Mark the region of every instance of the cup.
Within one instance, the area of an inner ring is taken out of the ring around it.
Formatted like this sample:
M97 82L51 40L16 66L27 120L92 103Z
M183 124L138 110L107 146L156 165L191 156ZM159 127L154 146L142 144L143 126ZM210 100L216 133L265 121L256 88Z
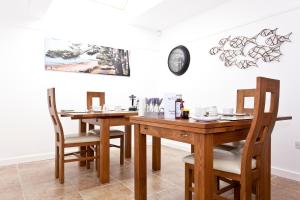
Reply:
M223 108L223 110L222 114L227 115L233 115L233 113L234 109L232 108Z
M207 108L208 115L211 116L217 116L218 115L217 108L216 106L211 106Z
M107 105L105 103L103 106L103 111L105 112L109 111L109 109Z
M195 116L201 117L207 114L207 109L205 108L200 107L196 107L195 110Z
M118 112L122 111L122 107L120 106L115 106L114 110Z
M91 106L89 107L88 108L88 112L97 112L102 111L102 107L100 106Z

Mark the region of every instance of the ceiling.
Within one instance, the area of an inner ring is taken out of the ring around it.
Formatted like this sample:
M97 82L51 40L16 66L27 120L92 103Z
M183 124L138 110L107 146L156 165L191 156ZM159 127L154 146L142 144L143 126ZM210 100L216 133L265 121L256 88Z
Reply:
M93 0L104 5L109 6L116 9L125 10L128 4L128 0Z
M135 18L132 19L131 24L148 29L157 30L163 30L167 28L183 21L195 15L200 14L221 4L228 0L164 0L159 3L153 7L149 9Z
M50 10L52 15L55 16L58 12L65 13L65 15L75 15L83 10L87 11L90 9L98 13L105 12L106 16L111 15L110 19L123 19L122 22L142 28L155 31L161 31L185 20L193 16L204 12L228 0L75 0L0 0L0 18L5 20L9 18L20 19L24 20L40 19Z
M0 15L2 20L5 19L26 19L24 18L31 19L38 19L42 17L45 13L50 5L52 1L53 0L1 0L0 3Z

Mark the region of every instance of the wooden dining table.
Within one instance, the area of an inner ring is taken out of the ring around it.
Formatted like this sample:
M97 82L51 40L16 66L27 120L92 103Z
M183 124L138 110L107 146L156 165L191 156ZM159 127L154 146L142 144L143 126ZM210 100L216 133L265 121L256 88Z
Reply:
M213 152L214 146L225 143L243 140L246 138L251 124L252 119L231 121L221 120L209 122L199 122L192 119L174 119L154 118L134 116L130 118L130 122L134 124L134 182L135 200L143 200L147 199L147 169L146 162L147 158L146 151L146 135L149 135L153 137L152 144L152 167L153 171L161 170L161 138L164 138L194 145L195 161L194 177L195 199L198 200L213 200L213 194L214 181L213 174ZM265 188L262 199L266 200L270 200L271 160L271 138L269 138L267 144L267 159L265 159L264 182ZM289 120L293 118L290 116L277 117L277 121L284 120Z
M128 117L137 115L139 113L132 111L120 111L86 112L78 112L64 112L60 113L62 117L69 117L73 120L79 120L79 133L85 133L87 129L86 124L90 124L97 125L101 127L100 132L100 183L109 183L110 168L109 170L110 162L110 156L109 149L110 145L109 141L110 137L110 126L125 126L125 158L131 158L131 123ZM80 163L81 166L85 165L85 161ZM85 148L84 146L80 148Z

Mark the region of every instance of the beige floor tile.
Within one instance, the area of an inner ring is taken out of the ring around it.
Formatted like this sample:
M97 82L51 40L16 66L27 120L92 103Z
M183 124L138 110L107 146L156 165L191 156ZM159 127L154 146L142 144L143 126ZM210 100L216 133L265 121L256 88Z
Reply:
M74 192L76 193L68 194L55 198L55 200L83 200L81 196L78 192Z
M170 187L170 188L157 193L152 194L154 195L149 195L148 198L150 200L183 200L184 198L184 193L183 189L176 187Z
M33 184L38 184L46 182L54 181L54 165L52 160L44 160L46 161L41 161L26 163L20 164L19 163L18 168L20 179L22 185Z
M112 177L121 181L124 180L129 179L133 179L134 177L134 169L133 165L129 165L127 166L119 166L113 167L110 169L110 173Z
M72 185L75 189L76 190L80 191L98 186L105 186L109 184L113 184L119 182L118 180L112 177L110 177L110 182L105 184L100 183L100 181L98 177L97 178L96 173L84 173L77 176L69 178L66 181Z
M17 166L15 165L9 165L11 166L1 167L0 168L0 191L3 190L8 189L6 188L11 188L20 186L18 173Z
M176 186L174 184L166 180L164 180L160 177L155 175L151 175L147 177L147 194L149 195L163 191L171 188ZM134 191L134 179L127 179L120 182L123 184L127 187L133 191Z
M20 183L19 185L10 186L5 188L0 189L0 199L3 200L21 200L25 199L23 197L22 187L21 189Z
M111 148L110 178L111 182L108 184L101 184L96 175L95 164L91 164L91 169L86 169L86 167L79 167L77 163L69 163L65 164L65 184L60 184L54 176L54 160L47 160L3 167L0 167L0 200L92 200L97 199L106 200L123 199L134 200L134 158L126 159L123 166L119 166L119 150ZM184 199L184 164L181 158L190 153L162 146L162 167L160 171L152 172L151 146L148 146L147 153L148 199L155 200L171 200ZM272 176L272 200L299 200L300 192L300 182L293 181L275 176ZM232 197L232 192L229 192L225 195Z
M80 194L83 198L85 200L129 200L133 199L134 195L132 191L128 188L123 185L124 184L118 183L114 183L116 184L105 185L107 186L101 187L102 186L95 187L85 190L81 191Z
M40 199L46 200L50 200L59 198L65 195L68 195L76 193L77 191L70 183L62 184L61 184L57 181L52 181L50 182L46 182L38 184L33 184L35 185L28 184L22 185L24 196L26 200L42 200Z

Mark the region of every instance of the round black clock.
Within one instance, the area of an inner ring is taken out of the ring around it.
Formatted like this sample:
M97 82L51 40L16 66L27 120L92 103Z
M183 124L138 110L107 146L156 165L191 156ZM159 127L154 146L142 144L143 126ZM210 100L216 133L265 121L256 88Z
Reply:
M189 66L190 60L190 55L188 49L184 46L180 45L180 46L175 47L170 53L168 57L168 66L171 72L175 74L176 75L180 75L184 74L187 70Z

